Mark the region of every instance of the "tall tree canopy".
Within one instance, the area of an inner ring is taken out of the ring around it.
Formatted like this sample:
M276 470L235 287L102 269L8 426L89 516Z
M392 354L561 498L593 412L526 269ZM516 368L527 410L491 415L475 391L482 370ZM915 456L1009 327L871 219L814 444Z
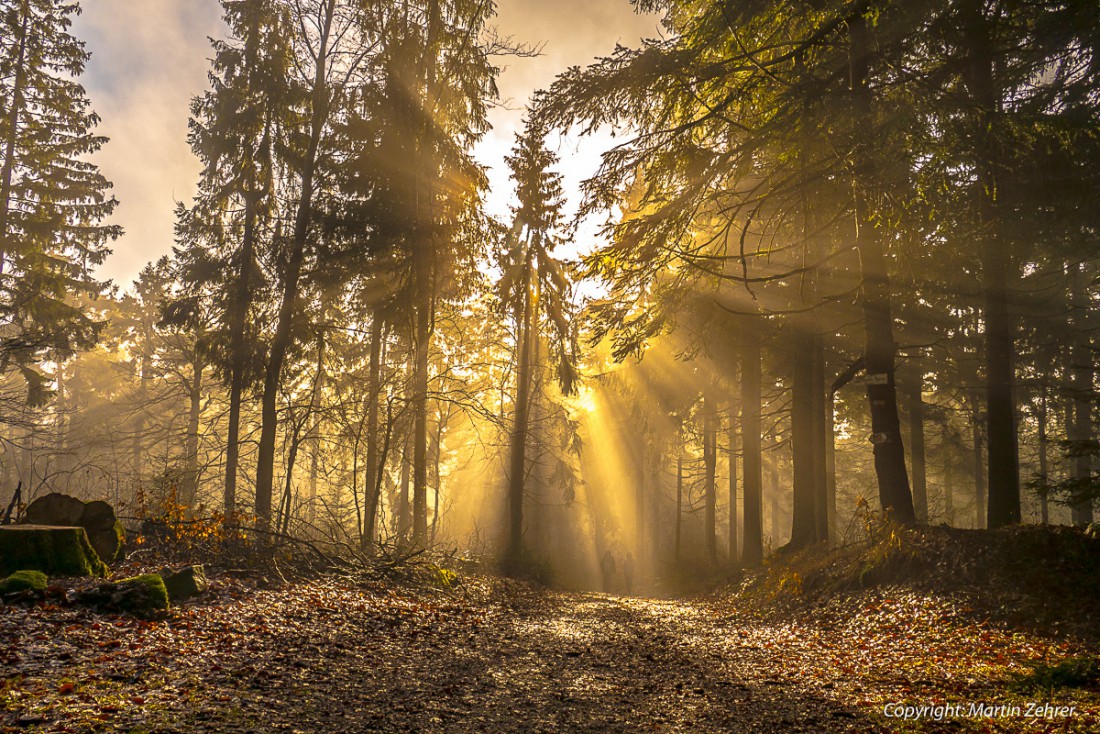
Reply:
M108 255L107 242L121 233L118 227L101 223L118 203L107 195L111 185L88 158L107 141L93 132L98 120L78 79L88 59L83 43L69 33L72 17L81 11L78 3L47 0L4 0L0 5L0 335L0 369L22 369L36 400L42 397L43 381L33 366L44 357L63 358L94 343L99 326L77 302L81 294L97 294L102 288L90 271Z

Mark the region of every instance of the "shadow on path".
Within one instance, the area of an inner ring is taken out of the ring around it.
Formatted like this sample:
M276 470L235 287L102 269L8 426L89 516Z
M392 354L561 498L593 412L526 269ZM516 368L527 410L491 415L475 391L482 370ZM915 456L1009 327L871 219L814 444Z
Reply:
M380 659L330 660L329 674L297 688L283 714L302 708L303 719L315 720L327 710L331 731L502 732L780 732L877 731L880 727L857 711L829 699L825 690L771 673L770 656L783 654L754 644L739 646L736 633L706 607L689 602L624 598L595 594L559 594L541 591L524 594L492 612L487 623L464 640L433 634L409 639L403 653Z

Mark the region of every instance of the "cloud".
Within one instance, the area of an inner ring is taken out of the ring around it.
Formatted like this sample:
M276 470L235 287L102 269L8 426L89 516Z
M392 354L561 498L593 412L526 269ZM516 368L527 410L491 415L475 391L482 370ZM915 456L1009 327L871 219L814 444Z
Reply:
M200 168L186 142L190 100L206 88L211 49L208 38L224 34L218 0L88 0L73 29L93 55L83 79L94 108L103 119L99 131L112 139L95 158L121 202L113 221L125 227L126 234L114 244L114 252L99 273L127 286L144 264L172 250L175 201L190 201ZM562 69L610 53L617 41L632 46L640 37L656 35L656 17L635 15L628 0L501 0L495 22L502 35L512 35L518 43L543 44L543 55L534 59L501 59L507 67L500 79L501 94L517 109L496 109L490 118L494 128L477 149L478 159L491 168L490 210L505 215L512 194L503 157L512 147L514 132L521 128L522 108L534 90L548 86ZM592 173L607 140L562 145L562 168L568 195L575 205L578 181Z
M127 233L113 245L114 252L99 272L125 286L146 262L169 252L173 243L174 201L191 199L200 169L186 141L190 99L205 88L210 54L209 36L221 35L220 10L217 0L95 0L87 4L74 26L74 33L85 42L92 55L83 80L94 108L103 120L98 131L112 139L95 158L107 178L115 183L114 194L121 202L113 221L123 226Z
M502 36L512 36L516 42L541 47L542 54L535 58L502 59L505 69L498 82L502 98L508 102L508 108L494 109L489 117L493 127L475 151L479 161L490 167L490 191L486 204L491 213L500 216L507 214L514 191L504 159L514 144L514 134L522 128L523 108L535 90L547 88L559 73L573 65L585 66L601 56L608 56L618 44L637 46L642 38L657 36L658 16L635 14L628 0L557 0L553 3L534 0L500 0L495 24ZM581 181L595 173L600 161L600 154L616 142L605 132L584 140L568 137L554 148L561 159L559 166L568 200L567 213L571 215L579 204ZM595 239L595 223L590 223L578 232L578 239ZM588 242L577 242L579 250L588 250Z

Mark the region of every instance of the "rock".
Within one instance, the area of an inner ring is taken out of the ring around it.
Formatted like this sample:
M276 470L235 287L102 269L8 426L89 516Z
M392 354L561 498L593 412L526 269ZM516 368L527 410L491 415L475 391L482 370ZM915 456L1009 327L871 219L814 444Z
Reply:
M24 523L38 525L69 526L78 526L86 504L77 498L58 493L50 493L36 499L26 508Z
M158 574L146 574L140 576L102 584L94 588L78 592L72 597L76 602L102 611L123 612L146 618L155 616L169 609L169 598L163 579Z
M39 571L31 570L23 570L15 572L0 582L0 597L26 591L42 592L46 591L48 579L46 575Z
M113 508L106 501L92 501L84 504L78 524L91 524L102 527L112 525L117 519Z
M33 570L42 572L50 576L107 576L108 569L91 545L84 528L30 525L23 524L0 527L0 574L5 575L23 570Z
M117 559L125 540L125 534L112 506L102 500L85 503L76 498L58 493L50 493L34 500L26 509L26 522L30 524L52 526L79 526L85 529L89 541L102 561L108 565Z
M202 565L192 565L173 573L168 569L162 569L161 575L169 597L171 601L181 601L204 593L208 587L208 582Z

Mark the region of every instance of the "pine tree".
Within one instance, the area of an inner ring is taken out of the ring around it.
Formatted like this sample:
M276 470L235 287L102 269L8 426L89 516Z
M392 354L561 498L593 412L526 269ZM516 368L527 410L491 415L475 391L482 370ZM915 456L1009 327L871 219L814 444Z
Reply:
M570 324L569 283L561 264L552 253L559 241L554 232L560 223L563 198L561 175L552 169L558 158L545 147L545 130L529 117L526 131L518 136L513 153L506 159L517 187L518 206L514 210L514 220L500 288L503 304L511 310L516 329L516 354L517 372L509 471L507 556L517 560L522 553L523 509L527 469L527 447L539 341L544 333L550 337L552 354L557 364L559 381L564 393L572 393L575 382L575 331ZM544 315L549 329L542 327Z
M90 276L90 268L101 263L109 252L105 243L121 234L119 227L100 224L116 208L116 199L106 196L111 185L87 158L107 141L92 132L98 122L82 86L77 81L89 57L82 44L67 31L80 8L77 2L59 3L54 0L3 0L0 4L0 266L0 370L17 366L35 389L42 381L31 367L47 354L60 359L95 342L100 326L76 304L76 293L97 294L104 287Z
M223 354L230 394L223 505L228 519L236 512L240 413L244 391L255 379L255 336L250 317L266 283L257 263L265 241L269 241L275 205L275 147L279 143L289 94L286 76L290 62L285 15L273 0L223 0L224 17L231 39L213 42L215 54L210 74L211 88L193 101L189 141L204 167L194 207L178 212L181 270L190 298L213 289L219 302L221 326L227 337Z
M402 308L413 351L410 396L412 419L412 537L419 544L427 539L429 363L439 302L463 289L462 276L475 270L472 262L479 249L486 248L486 224L480 212L480 193L486 185L484 172L471 156L471 148L488 129L486 118L489 101L497 96L491 54L502 50L482 41L495 6L474 0L425 0L403 3L386 24L380 38L380 52L374 60L381 85L374 93L377 107L366 111L379 122L378 150L373 153L377 169L379 227L384 239L401 253L403 268Z

